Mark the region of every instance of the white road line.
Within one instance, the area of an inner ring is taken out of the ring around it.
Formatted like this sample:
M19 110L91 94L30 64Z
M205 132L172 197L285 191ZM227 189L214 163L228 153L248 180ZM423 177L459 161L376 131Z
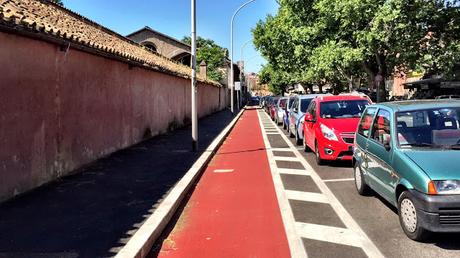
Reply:
M337 182L350 181L354 181L354 178L344 178L340 179L331 179L323 180L323 182Z
M304 170L296 169L278 168L277 167L277 172L280 174L298 175L302 175L309 176L311 175L308 171Z
M279 135L279 133L275 132L265 132L265 134L270 135Z
M212 172L219 173L229 173L234 171L234 169L216 169Z
M308 257L301 238L297 234L295 226L295 220L288 200L285 195L284 188L281 178L277 170L276 162L273 157L273 153L270 151L271 147L266 134L265 129L262 128L262 115L260 111L258 114L259 120L262 130L262 135L266 149L268 160L277 197L283 222L290 250L291 257L300 258L306 258Z
M296 157L286 157L278 156L274 156L274 159L278 161L298 161L300 160Z
M325 195L319 193L305 192L298 191L286 190L286 195L288 199L293 200L322 203L330 203Z
M270 148L268 149L272 151L287 152L291 152L293 151L289 148Z
M307 171L309 171L313 180L321 191L328 199L332 208L333 208L336 213L346 226L346 227L354 232L362 239L361 244L362 249L369 257L376 258L384 257L380 251L361 228L338 200L326 184L320 177L307 161L303 158L301 154L293 144L287 137L283 132L281 135L285 141L291 148L302 164L303 164ZM281 132L279 128L277 129Z
M357 234L353 231L349 229L313 224L296 222L296 227L298 232L300 232L301 237L316 240L351 246L360 247L362 246L363 239Z

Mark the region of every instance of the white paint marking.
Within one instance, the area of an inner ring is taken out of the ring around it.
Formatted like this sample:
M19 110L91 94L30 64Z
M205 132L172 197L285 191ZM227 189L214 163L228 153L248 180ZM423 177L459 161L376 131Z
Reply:
M330 203L325 195L319 193L305 192L298 191L286 190L286 194L288 199L293 200L322 203Z
M290 148L269 148L269 150L273 151L286 152L292 152Z
M305 170L295 169L279 168L277 169L278 173L282 174L297 175L301 175L310 176L311 174L311 173Z
M362 246L363 239L357 234L353 231L349 229L313 224L304 223L296 222L296 227L298 232L300 232L301 237L316 240L330 242L338 244L358 247Z
M262 135L266 149L269 164L276 193L285 230L290 250L291 257L300 258L306 258L308 257L301 238L297 234L295 226L295 220L288 200L285 195L284 188L280 175L278 172L276 163L273 157L273 153L269 150L272 150L266 134L265 129L263 129ZM262 128L262 115L260 111L258 114L260 126Z
M331 179L323 180L323 182L339 182L350 181L354 181L354 178L345 178L341 179Z
M321 191L328 199L331 206L339 217L341 219L348 229L352 231L359 236L363 240L360 242L363 250L369 257L376 258L383 258L384 256L352 217L338 200L326 184L306 160L302 157L301 153L297 149L297 148L287 137L284 133L281 135L285 141L299 159L303 166L306 168L307 172L310 172L313 180Z
M298 161L300 160L296 157L286 157L278 156L274 156L274 159L278 161Z
M219 173L229 173L234 171L234 169L216 169L212 172Z

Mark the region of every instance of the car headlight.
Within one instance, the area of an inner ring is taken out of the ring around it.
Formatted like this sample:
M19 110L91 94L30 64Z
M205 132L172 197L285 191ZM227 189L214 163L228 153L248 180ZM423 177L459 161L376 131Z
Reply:
M441 181L430 181L433 182L437 194L460 194L460 180L443 180Z
M327 139L335 141L338 141L338 139L334 132L329 128L323 124L321 124L320 127L321 131L323 134L323 136Z

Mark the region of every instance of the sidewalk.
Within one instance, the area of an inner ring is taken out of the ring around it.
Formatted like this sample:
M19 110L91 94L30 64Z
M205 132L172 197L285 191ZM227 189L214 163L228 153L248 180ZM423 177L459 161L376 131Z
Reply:
M205 171L173 229L162 243L161 250L157 250L159 257L290 257L290 252L277 200L261 130L256 110L246 110Z
M193 164L203 151L191 153L191 139L190 126L164 135L158 136L130 148L119 151L86 167L74 176L64 178L54 183L45 186L13 200L0 205L0 257L25 257L29 258L40 257L105 257L115 255L136 231L147 217L152 213L166 194ZM199 120L199 141L201 150L205 149L232 119L230 111L223 111Z

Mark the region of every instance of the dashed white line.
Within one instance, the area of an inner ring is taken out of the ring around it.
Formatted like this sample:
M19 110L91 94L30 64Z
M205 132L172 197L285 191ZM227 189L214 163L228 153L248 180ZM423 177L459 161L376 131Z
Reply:
M301 238L297 234L295 226L295 220L288 200L285 195L284 188L280 175L278 172L276 163L273 157L272 149L267 136L264 128L261 126L262 131L262 135L266 149L267 156L271 172L276 194L280 208L282 219L286 233L287 238L290 251L291 257L300 258L306 258L308 257ZM262 123L262 116L261 112L258 112L259 122Z
M300 235L305 238L310 239L330 242L338 244L358 247L362 247L363 239L357 234L353 231L349 229L345 228L334 227L315 224L296 222L296 227Z
M329 203L329 202L326 196L320 193L304 192L298 191L286 190L286 194L288 199L293 200L322 203Z
M278 161L298 161L300 160L296 157L286 157L278 156L274 156L274 159Z
M369 257L376 258L384 257L380 251L361 228L338 200L326 184L306 160L302 156L299 150L303 150L303 147L296 147L278 127L280 134L285 141L299 159L303 166L311 173L311 177L321 191L328 199L331 206L339 217L343 222L349 230L353 231L361 240L360 242L360 246L363 250ZM309 232L299 232L298 230L298 234L302 234L315 235L315 231ZM350 237L354 238L354 235L350 235ZM317 232L318 234L322 234L321 232Z
M277 168L277 172L281 174L299 175L311 176L309 172L305 170L295 169Z
M212 172L219 173L229 173L234 171L234 169L216 169Z

